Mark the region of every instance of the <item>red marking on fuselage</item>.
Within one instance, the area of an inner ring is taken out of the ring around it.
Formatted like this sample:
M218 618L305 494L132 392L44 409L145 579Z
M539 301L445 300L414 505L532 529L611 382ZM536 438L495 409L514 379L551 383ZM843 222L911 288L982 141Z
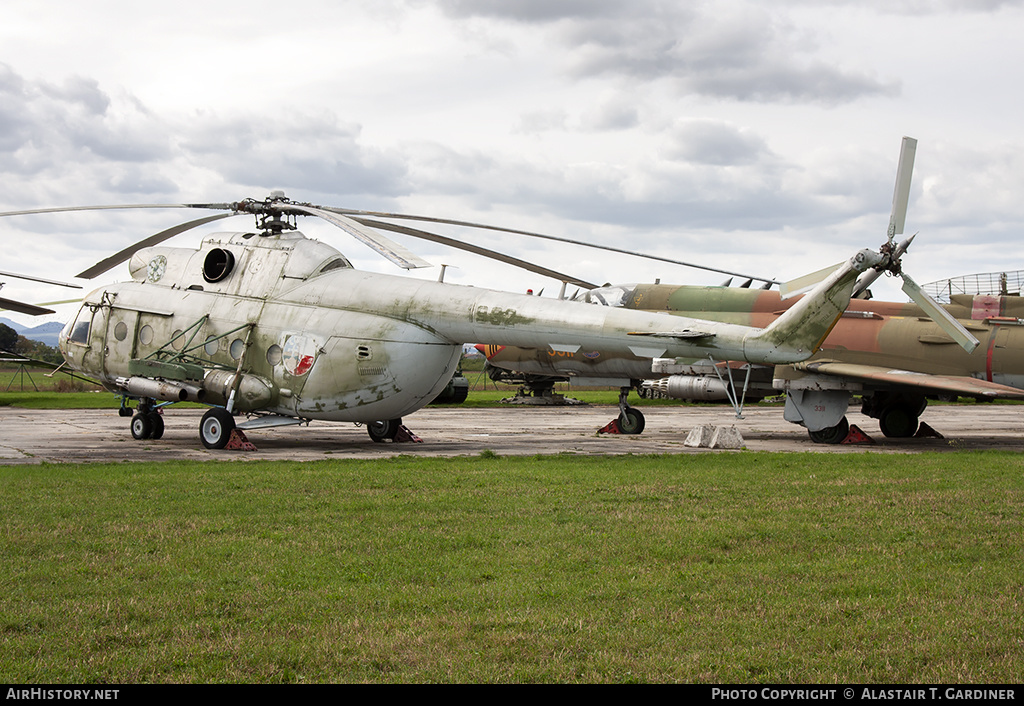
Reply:
M313 364L314 358L312 355L305 355L300 358L295 367L294 376L300 376L305 375L311 368Z
M489 360L499 353L505 346L485 344L476 344L474 347Z
M991 333L986 355L986 381L993 382L993 362L995 343L998 331L998 327L993 327Z

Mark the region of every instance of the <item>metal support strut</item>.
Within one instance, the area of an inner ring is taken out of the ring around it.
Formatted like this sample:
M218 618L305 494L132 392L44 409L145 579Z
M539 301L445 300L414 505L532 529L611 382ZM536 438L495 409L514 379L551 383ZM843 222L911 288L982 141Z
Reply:
M728 374L728 381L724 378L720 370L713 357L709 356L709 359L720 381L726 389L726 394L729 401L736 413L737 419L744 419L742 413L745 402L745 397L748 389L752 367L749 363L743 366L746 370L744 383L742 393L737 395L732 373L732 369L726 362L726 367Z

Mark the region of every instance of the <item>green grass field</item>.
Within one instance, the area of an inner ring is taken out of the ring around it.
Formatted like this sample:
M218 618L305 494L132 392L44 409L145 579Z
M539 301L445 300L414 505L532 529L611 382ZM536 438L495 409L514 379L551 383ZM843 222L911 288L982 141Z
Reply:
M0 466L0 508L4 516L0 597L0 680L10 683L269 682L416 682L1017 683L1024 668L1024 625L1019 619L1024 598L1024 464L1016 454L729 454L669 456L499 458L486 451L476 458L366 461ZM62 388L33 371L38 393L12 370L0 374L0 407L117 407L119 399L110 393ZM465 406L492 406L515 392L467 374L474 386ZM615 404L617 390L567 392L592 404ZM632 405L681 404L631 397Z
M677 456L500 458L486 452L475 458L362 461L0 466L0 503L4 516L0 602L0 681L37 682L716 682L1017 683L1024 668L1024 472L1020 455L1003 453L887 454L718 454Z

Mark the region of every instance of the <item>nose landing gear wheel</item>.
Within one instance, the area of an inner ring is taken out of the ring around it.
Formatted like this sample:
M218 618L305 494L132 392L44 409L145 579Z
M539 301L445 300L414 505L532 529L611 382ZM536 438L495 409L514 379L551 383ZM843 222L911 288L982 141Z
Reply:
M129 426L132 437L137 440L160 439L164 432L164 422L159 410L151 399L141 399L134 415L124 399L118 413L122 417L132 417Z
M149 420L151 425L150 438L154 440L158 440L163 436L164 430L164 423L163 418L160 413L153 411L149 413Z
M641 434L645 427L645 419L643 414L637 409L631 407L627 407L620 414L618 418L618 423L621 433L626 434Z
M850 429L848 418L844 417L834 426L817 431L809 431L809 436L815 443L826 444L840 444L848 436Z
M235 427L234 419L228 411L222 408L215 407L207 411L202 418L200 426L200 435L203 445L210 449L223 449L228 443L231 433Z
M152 431L152 423L149 415L141 412L135 414L131 420L130 427L132 437L137 440L144 440L150 438Z

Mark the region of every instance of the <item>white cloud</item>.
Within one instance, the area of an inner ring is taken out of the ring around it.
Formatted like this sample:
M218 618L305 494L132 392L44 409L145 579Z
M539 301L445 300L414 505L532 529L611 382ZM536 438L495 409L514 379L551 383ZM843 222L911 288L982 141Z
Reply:
M836 260L840 251L880 244L887 223L899 140L906 133L921 139L907 229L921 229L911 270L919 281L1007 266L1006 243L1015 243L1024 224L1016 202L1024 176L1018 85L1024 65L1017 39L1024 28L1022 2L746 2L593 1L495 2L403 0L371 4L299 0L285 6L260 0L207 3L185 0L172 13L121 0L54 1L44 18L32 2L9 3L0 30L0 209L139 200L230 201L280 188L298 200L478 220L646 250L773 276L794 276ZM105 214L0 221L7 237L53 237L45 273L28 255L8 254L0 267L65 279L107 252L174 223L176 213ZM492 236L476 236L490 245L598 280L671 279L717 283L721 277ZM535 277L442 254L460 265L448 281L540 289ZM311 225L360 261L364 256L341 236ZM436 260L437 247L411 242Z
M682 122L674 131L673 144L668 153L672 158L690 163L729 166L754 164L772 155L763 138L748 129L740 129L726 124L703 120Z

